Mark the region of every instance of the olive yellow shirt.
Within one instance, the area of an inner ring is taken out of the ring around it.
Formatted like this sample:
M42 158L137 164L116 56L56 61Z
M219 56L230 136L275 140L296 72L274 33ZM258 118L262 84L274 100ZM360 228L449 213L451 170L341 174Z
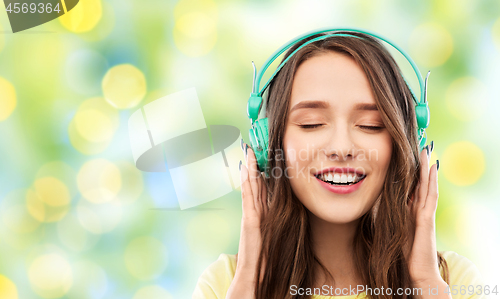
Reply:
M475 265L468 259L452 251L440 251L447 262L449 270L449 291L453 299L478 299L488 298L485 294L485 286L480 273ZM194 299L224 299L234 277L236 268L236 255L221 254L218 259L206 268L199 278L192 297ZM293 296L299 292L306 294L311 293L313 299L345 299L366 298L370 296L370 292L381 292L381 289L376 290L374 289L363 291L349 293L347 289L337 289L338 296L334 289L324 285L324 289L316 289L316 295L313 289L300 288L291 286L290 291ZM426 292L433 291L433 285L429 289L423 289L422 292ZM391 290L395 296L398 290ZM405 290L399 290L401 293ZM340 294L341 290L344 294Z

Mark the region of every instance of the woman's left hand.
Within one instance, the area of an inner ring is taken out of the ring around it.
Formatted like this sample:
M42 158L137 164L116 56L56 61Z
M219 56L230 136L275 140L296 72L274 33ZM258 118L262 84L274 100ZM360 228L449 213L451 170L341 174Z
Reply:
M417 186L416 190L408 204L409 209L413 219L414 234L410 239L409 248L411 248L408 261L410 275L414 285L417 286L427 287L429 284L433 285L443 282L439 269L436 245L435 218L438 200L438 161L429 168L430 150L428 145L420 154L421 169L420 174L420 181Z

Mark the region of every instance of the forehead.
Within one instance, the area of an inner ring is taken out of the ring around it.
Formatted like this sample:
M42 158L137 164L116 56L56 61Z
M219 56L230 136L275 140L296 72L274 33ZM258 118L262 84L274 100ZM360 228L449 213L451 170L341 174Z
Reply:
M375 104L375 99L368 79L362 68L358 64L351 56L341 53L330 51L328 52L319 54L304 61L297 69L294 78L292 86L291 103L291 107L303 100L314 100L327 101L333 106L353 106L361 102Z

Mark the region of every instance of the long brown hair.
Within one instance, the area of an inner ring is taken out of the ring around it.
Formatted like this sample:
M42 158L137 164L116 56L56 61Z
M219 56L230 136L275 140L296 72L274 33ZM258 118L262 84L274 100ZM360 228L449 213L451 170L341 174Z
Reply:
M413 287L410 278L407 260L404 253L412 228L411 218L407 208L407 202L418 184L420 167L417 128L413 96L392 56L378 40L366 34L348 32L361 38L346 36L333 36L307 45L294 54L273 79L267 91L266 112L269 122L269 169L279 168L282 172L286 169L283 145L283 140L289 109L292 85L295 73L300 64L312 56L331 51L349 54L363 69L371 85L380 114L393 139L393 152L382 191L377 201L377 212L373 208L361 217L353 244L356 267L365 284L372 289L383 287L392 289ZM314 268L318 264L331 278L331 275L314 254L307 210L293 192L288 178L284 175L277 177L271 176L265 180L268 191L269 211L266 218L262 220L262 247L258 265L265 259L265 266L259 266L256 278L263 277L262 283L257 278L256 299L283 298L306 298L306 295L291 295L290 286L295 285L299 288L311 288L315 280ZM448 268L445 260L438 251L439 266L443 271L444 280L448 282ZM322 34L317 34L297 43L286 52L283 61L303 43ZM389 298L393 296L373 295L372 298ZM414 295L402 295L401 298L414 298Z

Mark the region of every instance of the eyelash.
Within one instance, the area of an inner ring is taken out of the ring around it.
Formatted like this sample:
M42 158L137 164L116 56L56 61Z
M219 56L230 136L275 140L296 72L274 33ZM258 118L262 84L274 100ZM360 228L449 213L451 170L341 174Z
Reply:
M369 130L376 131L382 130L385 127L373 126L360 126L361 128L365 128Z
M383 127L373 126L360 126L358 127L374 131L378 131L383 129ZM312 129L323 125L321 124L313 124L309 125L300 125L301 128L308 129Z
M300 127L306 129L310 129L315 128L321 126L321 124L313 124L309 125L300 125Z

